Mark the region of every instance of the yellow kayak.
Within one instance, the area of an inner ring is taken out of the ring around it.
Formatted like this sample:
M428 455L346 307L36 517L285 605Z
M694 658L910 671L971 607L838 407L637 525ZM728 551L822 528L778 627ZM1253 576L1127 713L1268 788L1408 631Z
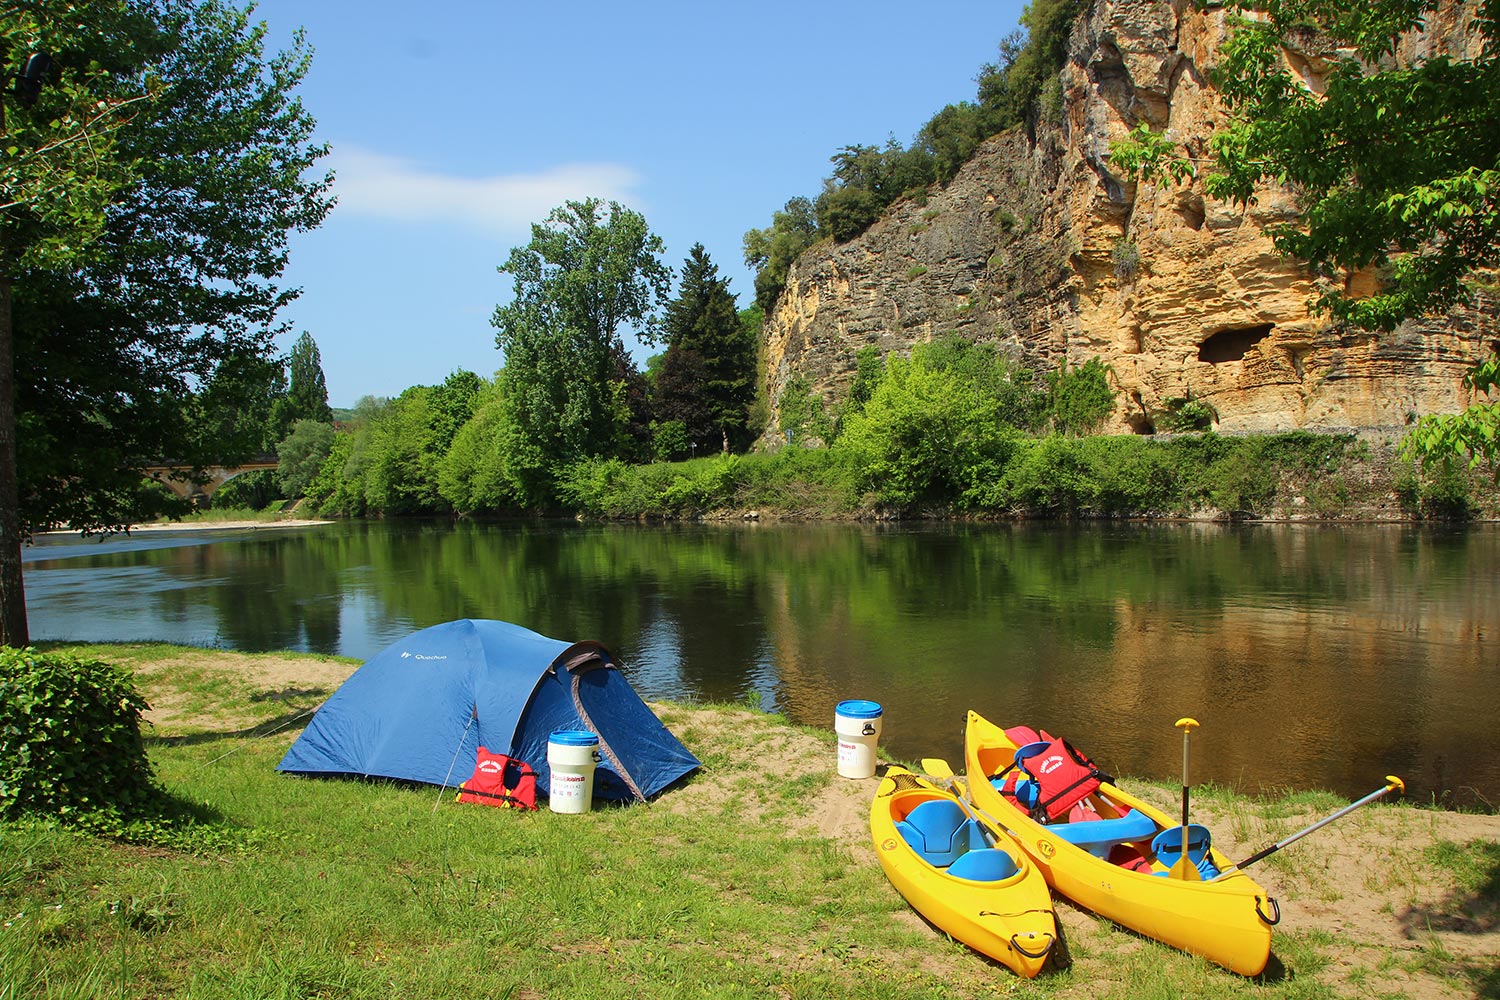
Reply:
M1245 976L1261 974L1269 958L1272 927L1280 918L1278 905L1252 878L1237 870L1219 880L1213 877L1233 863L1208 845L1207 830L1189 827L1188 856L1198 869L1199 880L1164 877L1181 853L1182 831L1179 822L1103 779L1068 814L1051 818L1046 825L1034 818L1036 791L1027 787L1026 773L1013 766L1018 753L1036 752L1041 743L1028 743L1025 751L1001 728L971 711L966 720L965 758L971 796L978 809L1005 823L1054 889L1092 912L1163 943L1199 955Z
M1003 963L1024 978L1035 977L1058 937L1049 891L1042 874L1005 834L969 817L955 796L906 769L891 765L881 782L871 806L871 831L877 855L889 880L916 910L937 927L977 951Z

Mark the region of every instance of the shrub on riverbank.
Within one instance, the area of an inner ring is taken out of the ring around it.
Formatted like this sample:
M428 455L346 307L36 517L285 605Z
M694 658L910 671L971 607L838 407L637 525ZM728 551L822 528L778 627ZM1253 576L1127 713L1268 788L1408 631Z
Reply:
M151 767L142 744L140 721L147 704L135 689L129 673L103 661L0 646L0 817L13 818L28 813L55 814L66 819L110 809L129 816L148 805L155 796Z
M1304 432L1241 437L1200 434L1176 436L1027 437L1011 432L968 438L943 449L936 431L926 442L880 436L874 424L859 424L826 449L784 448L778 452L636 466L614 460L579 463L565 472L560 498L575 511L602 518L672 518L754 510L799 517L924 516L1103 518L1195 517L1446 518L1496 514L1497 498L1483 477L1453 474L1441 479L1426 477L1387 446L1373 445L1349 435L1323 435Z

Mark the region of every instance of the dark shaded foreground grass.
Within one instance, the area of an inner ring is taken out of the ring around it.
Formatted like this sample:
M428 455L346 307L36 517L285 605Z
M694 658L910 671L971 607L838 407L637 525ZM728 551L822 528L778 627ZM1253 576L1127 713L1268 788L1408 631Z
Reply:
M151 752L161 783L213 831L176 849L121 844L34 822L0 826L0 999L94 997L292 998L479 997L1035 997L1336 996L1500 996L1493 961L1454 952L1428 929L1403 944L1339 930L1342 893L1287 850L1266 878L1297 914L1276 937L1272 970L1250 981L1107 925L1059 902L1071 963L1029 983L949 940L914 916L875 864L862 815L875 784L835 777L831 737L736 707L662 707L662 718L705 763L703 773L648 806L602 807L580 817L461 806L431 787L290 778L273 770L296 728L259 738L224 723L157 733ZM1485 935L1493 930L1500 871L1494 838L1462 844L1440 840L1428 862L1405 867L1422 886L1390 883L1391 923L1421 898L1433 914ZM1226 834L1243 824L1248 839L1263 835L1258 812L1292 825L1299 808L1224 797L1218 803ZM1388 818L1415 835L1445 816L1403 807L1349 828L1351 837L1376 836Z

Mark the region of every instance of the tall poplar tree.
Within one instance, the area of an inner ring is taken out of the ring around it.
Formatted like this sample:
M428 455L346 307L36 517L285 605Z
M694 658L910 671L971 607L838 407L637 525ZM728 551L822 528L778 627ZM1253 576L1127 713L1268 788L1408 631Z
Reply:
M322 368L320 352L312 336L304 331L293 345L287 359L287 388L285 396L277 400L272 410L271 418L273 443L282 440L298 420L311 420L321 423L333 423L332 410L328 401L326 378Z

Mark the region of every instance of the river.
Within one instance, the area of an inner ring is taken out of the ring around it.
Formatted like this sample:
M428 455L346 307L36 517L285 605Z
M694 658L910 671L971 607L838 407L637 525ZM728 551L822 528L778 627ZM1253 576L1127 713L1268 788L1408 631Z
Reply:
M1024 723L1063 733L1113 773L1177 780L1181 757L1180 716L1196 717L1192 777L1244 789L1325 788L1353 797L1379 788L1388 772L1406 779L1409 797L1451 805L1500 804L1500 528L1295 525L955 525L735 524L652 527L390 521L310 527L143 532L101 540L43 536L23 552L31 629L34 640L157 640L246 651L289 649L366 658L411 630L463 617L503 619L562 640L598 639L617 653L635 687L647 698L749 703L831 731L838 700L863 697L885 705L882 745L897 758L961 757L963 715L970 707L1005 725Z

